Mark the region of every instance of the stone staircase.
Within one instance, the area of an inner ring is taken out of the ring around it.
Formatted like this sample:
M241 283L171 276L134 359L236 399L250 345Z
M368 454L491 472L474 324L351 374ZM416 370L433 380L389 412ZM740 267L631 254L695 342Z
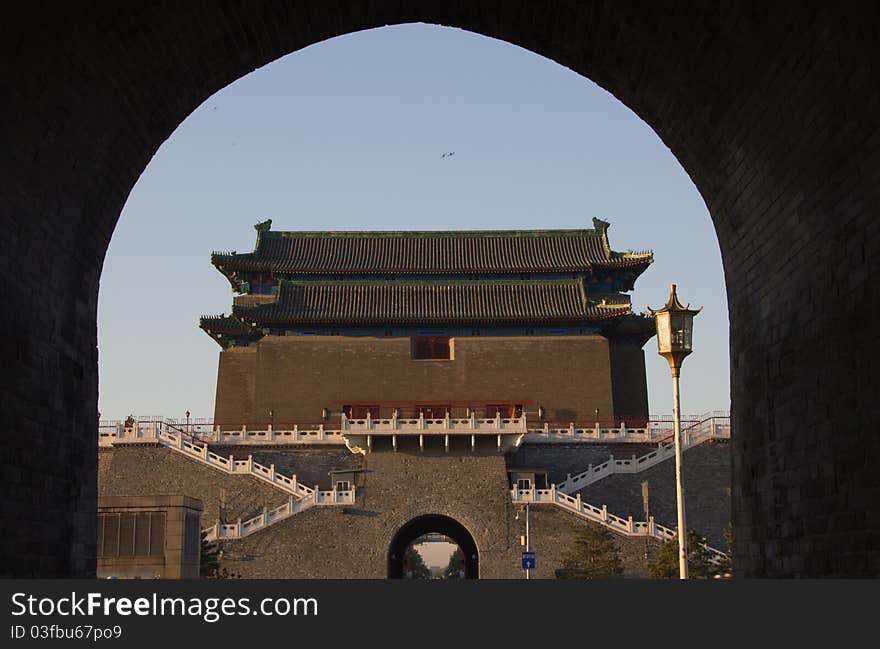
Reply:
M606 506L597 506L584 502L580 495L573 497L558 490L555 484L548 489L511 489L511 496L514 503L550 504L575 514L584 519L604 526L614 532L626 536L646 536L665 541L677 538L677 531L655 523L652 516L646 521L634 521L631 516L626 519L608 513ZM716 565L727 559L726 553L706 545L711 561Z
M296 498L311 498L317 489L306 486L298 482L295 474L288 477L275 471L274 465L265 466L254 461L252 454L245 459L236 459L231 454L225 457L211 451L207 443L195 440L185 432L167 423L158 422L147 430L137 429L129 429L129 435L123 434L115 439L112 445L125 444L141 444L158 443L188 458L228 474L243 475L251 475Z
M219 521L209 528L204 528L202 532L206 541L241 539L302 512L315 506L328 506L351 505L355 503L355 490L353 486L349 491L338 491L334 490L324 491L315 490L312 497L296 499L291 496L285 504L272 508L264 507L263 512L249 519L243 520L239 519L235 524L224 524Z
M656 450L638 457L634 455L627 459L617 459L612 455L609 460L598 465L589 465L586 470L575 475L568 475L566 479L556 484L556 489L561 493L570 494L580 490L604 478L614 474L633 474L641 472L675 456L674 441L666 439L660 442ZM724 425L719 423L715 416L701 421L683 430L681 434L683 451L713 439L729 439L730 435L729 419Z
M320 490L317 485L312 489L298 482L295 474L288 477L276 472L274 464L265 466L254 461L251 454L245 459L237 459L232 455L224 457L210 451L207 443L196 441L184 431L168 423L159 422L147 430L133 429L117 437L113 444L159 444L192 460L227 474L253 476L288 494L288 502L272 508L263 507L263 511L254 517L231 524L223 524L219 521L210 527L201 530L206 541L243 538L274 524L315 506L338 506L355 504L355 488L346 491Z

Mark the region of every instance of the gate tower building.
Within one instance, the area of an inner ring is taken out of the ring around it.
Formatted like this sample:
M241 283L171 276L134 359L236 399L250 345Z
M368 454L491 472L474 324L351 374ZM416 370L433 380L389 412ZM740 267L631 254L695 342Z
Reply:
M271 220L256 225L257 239L253 253L213 253L212 264L230 281L234 296L231 315L203 317L199 326L221 346L216 393L215 424L223 429L271 424L278 428L299 422L337 421L342 414L349 418L418 417L516 417L527 412L530 421L643 424L648 416L643 344L655 333L652 319L633 313L628 292L653 259L652 252L614 252L608 243L608 223L594 217L592 229L566 230L420 232L284 232L271 230Z

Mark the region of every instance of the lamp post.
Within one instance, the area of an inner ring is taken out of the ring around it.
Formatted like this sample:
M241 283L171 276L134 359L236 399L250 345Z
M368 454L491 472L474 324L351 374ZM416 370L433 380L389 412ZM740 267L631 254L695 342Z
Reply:
M187 410L185 413L187 424L187 430L191 437L192 435L192 429L190 423L190 417L191 413Z
M686 529L681 452L679 377L684 358L692 352L693 319L702 309L692 310L688 306L681 306L676 294L676 284L671 284L670 295L666 305L658 310L647 309L647 314L655 319L658 342L658 353L666 359L670 367L673 383L674 444L675 448L679 554L680 579L688 579L687 562Z

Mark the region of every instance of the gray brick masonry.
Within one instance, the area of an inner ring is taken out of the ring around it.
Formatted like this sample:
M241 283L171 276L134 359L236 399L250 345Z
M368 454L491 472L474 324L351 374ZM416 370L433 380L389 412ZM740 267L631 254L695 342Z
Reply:
M260 66L319 41L364 29L411 22L445 25L504 40L545 56L600 85L637 113L671 150L703 197L716 229L724 267L730 319L731 404L733 419L731 503L737 575L760 577L806 576L880 576L880 438L875 429L880 417L877 322L880 311L880 89L878 77L880 7L873 3L818 3L794 7L779 3L644 3L502 0L477 3L338 0L332 3L283 3L222 0L217 3L141 3L130 12L111 4L35 2L0 7L0 59L4 64L4 101L0 103L0 227L5 235L0 272L5 279L0 325L3 500L0 527L19 531L0 538L0 576L94 576L97 496L97 299L104 254L125 201L152 156L178 125L212 94ZM506 514L499 503L484 507L487 525L501 524ZM409 510L382 514L384 530L398 524ZM487 560L485 574L500 574L503 559ZM462 515L479 528L475 512L461 503Z

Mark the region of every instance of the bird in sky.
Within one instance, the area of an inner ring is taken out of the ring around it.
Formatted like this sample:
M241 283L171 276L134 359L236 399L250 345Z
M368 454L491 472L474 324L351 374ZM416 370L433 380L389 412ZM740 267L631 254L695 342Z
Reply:
M448 152L443 154L441 157L442 158L453 156L455 154L454 150L453 152Z

